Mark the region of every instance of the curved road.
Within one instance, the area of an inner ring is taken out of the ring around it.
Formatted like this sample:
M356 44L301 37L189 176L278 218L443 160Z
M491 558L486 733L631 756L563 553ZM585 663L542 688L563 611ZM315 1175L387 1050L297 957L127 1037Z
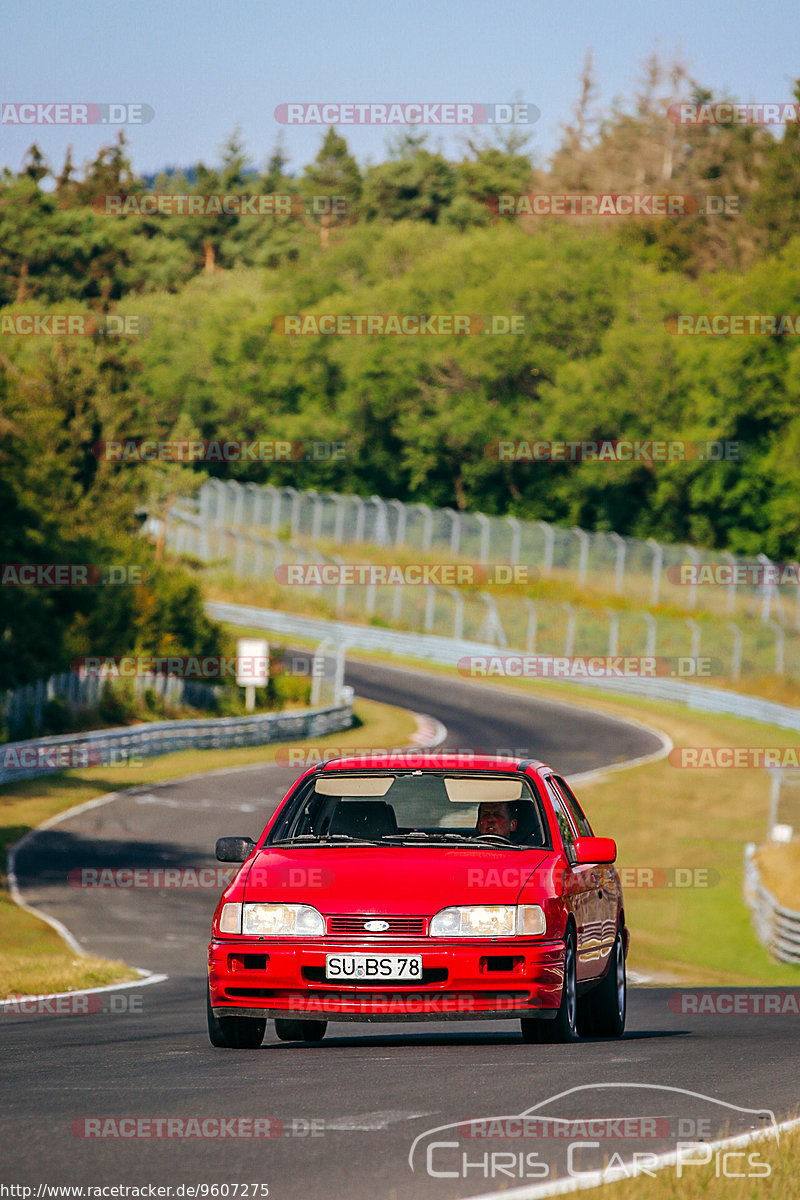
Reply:
M674 1150L677 1141L758 1127L764 1118L738 1109L773 1109L779 1121L796 1104L797 1017L682 1015L670 990L638 989L630 994L628 1032L622 1042L586 1042L567 1047L523 1045L516 1023L330 1024L325 1040L316 1046L278 1042L271 1024L259 1051L218 1051L207 1042L204 1008L204 961L210 918L221 887L102 889L73 886L99 868L220 868L213 858L214 841L225 832L255 835L297 773L270 764L207 775L129 793L88 807L27 840L15 864L24 899L66 924L85 949L169 976L168 982L107 992L86 1000L69 1000L72 1014L2 1012L3 1146L0 1181L19 1184L171 1186L160 1195L187 1196L195 1185L230 1184L229 1196L278 1200L424 1200L489 1194L600 1166L603 1156ZM421 673L350 662L347 679L360 694L434 715L448 727L447 746L490 752L504 750L543 758L570 775L655 751L660 742L646 730L575 708ZM594 1085L546 1105L538 1114L565 1117L628 1116L634 1124L610 1126L593 1146L580 1146L515 1124L489 1127L492 1138L425 1132L456 1121L522 1113L563 1090Z

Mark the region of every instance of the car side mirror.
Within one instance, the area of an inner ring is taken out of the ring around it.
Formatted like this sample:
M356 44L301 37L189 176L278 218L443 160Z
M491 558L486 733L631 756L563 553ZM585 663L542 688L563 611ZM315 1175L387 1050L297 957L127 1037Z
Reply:
M216 845L216 857L218 861L240 863L245 861L251 856L256 844L250 837L224 837L217 840Z
M613 863L617 855L617 848L614 839L605 837L584 836L579 838L575 841L576 864Z

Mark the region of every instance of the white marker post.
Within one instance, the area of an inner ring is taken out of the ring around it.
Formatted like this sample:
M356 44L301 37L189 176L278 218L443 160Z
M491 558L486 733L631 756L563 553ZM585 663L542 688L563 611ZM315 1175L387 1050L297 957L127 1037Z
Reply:
M246 688L246 712L253 712L255 708L255 688L267 686L269 671L269 649L267 640L257 639L238 639L236 658L236 682L238 686Z

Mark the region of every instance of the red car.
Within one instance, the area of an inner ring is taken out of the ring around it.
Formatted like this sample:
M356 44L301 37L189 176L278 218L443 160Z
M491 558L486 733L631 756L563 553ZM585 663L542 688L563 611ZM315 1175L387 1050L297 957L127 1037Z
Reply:
M572 1042L582 1035L620 1037L625 1027L627 931L614 840L595 836L572 790L550 767L539 761L477 756L443 752L394 754L331 760L306 772L290 789L256 844L249 838L222 838L216 843L219 861L243 863L216 908L208 957L208 1021L210 1041L219 1047L257 1047L271 1016L282 1040L320 1041L329 1020L382 1021L448 1019L520 1019L524 1041Z

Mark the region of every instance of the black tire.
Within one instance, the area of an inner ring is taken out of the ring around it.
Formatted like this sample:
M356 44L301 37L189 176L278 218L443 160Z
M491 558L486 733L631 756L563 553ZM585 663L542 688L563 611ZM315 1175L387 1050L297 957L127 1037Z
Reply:
M266 1027L266 1019L233 1016L227 1017L218 1017L214 1015L211 1004L210 989L207 984L207 1017L209 1038L213 1046L220 1048L240 1048L254 1049L261 1045Z
M521 1018L521 1024L523 1041L527 1043L571 1043L580 1040L577 1025L577 986L575 936L571 926L568 926L565 936L565 965L561 1001L554 1020L544 1020L533 1018Z
M612 1038L620 1038L624 1032L626 1016L626 999L627 991L624 950L622 932L618 929L607 973L601 982L581 1000L579 1008L579 1028L585 1036Z
M280 1018L275 1018L275 1031L279 1039L285 1041L296 1041L317 1042L323 1039L327 1026L327 1021L321 1020L311 1020Z

